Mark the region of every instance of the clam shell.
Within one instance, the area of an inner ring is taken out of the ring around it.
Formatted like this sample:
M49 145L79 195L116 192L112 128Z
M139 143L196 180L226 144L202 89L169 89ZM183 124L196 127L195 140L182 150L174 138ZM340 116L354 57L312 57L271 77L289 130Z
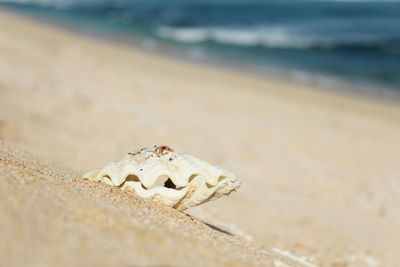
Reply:
M235 174L189 155L175 153L173 150L166 146L155 146L155 147L142 149L133 153L129 153L123 157L121 161L117 162L112 161L103 168L87 172L81 177L91 180L101 182L126 189L132 189L140 196L144 198L151 198L179 210L183 210L218 198L238 189L241 183L237 178Z

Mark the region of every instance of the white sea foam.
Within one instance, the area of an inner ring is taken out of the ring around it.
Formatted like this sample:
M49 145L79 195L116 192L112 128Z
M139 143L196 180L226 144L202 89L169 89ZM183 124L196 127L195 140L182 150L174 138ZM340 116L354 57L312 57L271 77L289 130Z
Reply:
M283 48L306 49L316 45L323 47L329 47L334 45L333 40L320 36L314 38L311 36L302 36L284 28L275 27L250 30L246 29L212 28L177 28L161 26L157 30L158 35L164 38L186 43L199 43L209 41L215 42L223 44L242 46L263 46L271 48Z

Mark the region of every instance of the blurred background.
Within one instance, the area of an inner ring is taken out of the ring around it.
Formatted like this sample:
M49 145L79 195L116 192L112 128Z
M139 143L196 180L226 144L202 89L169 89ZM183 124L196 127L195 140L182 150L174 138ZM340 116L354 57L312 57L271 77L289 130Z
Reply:
M121 42L138 44L144 49L176 55L200 61L245 69L255 73L259 73L330 88L342 88L380 95L385 95L388 90L400 92L400 1L367 0L369 1L333 0L156 0L27 0L0 0L1 7L13 10L68 27L73 30L107 38ZM352 83L344 86L343 81Z

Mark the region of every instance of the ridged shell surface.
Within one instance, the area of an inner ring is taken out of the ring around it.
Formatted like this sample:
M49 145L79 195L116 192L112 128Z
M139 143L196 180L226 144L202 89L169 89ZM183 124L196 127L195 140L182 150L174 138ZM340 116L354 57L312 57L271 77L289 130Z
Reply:
M133 189L139 196L160 201L166 205L182 210L216 199L238 189L241 183L234 174L230 172L189 155L175 153L173 150L166 146L155 146L155 147L142 149L133 153L128 153L121 161L108 163L104 168L91 171L84 174L83 178L95 181L98 181L125 189Z

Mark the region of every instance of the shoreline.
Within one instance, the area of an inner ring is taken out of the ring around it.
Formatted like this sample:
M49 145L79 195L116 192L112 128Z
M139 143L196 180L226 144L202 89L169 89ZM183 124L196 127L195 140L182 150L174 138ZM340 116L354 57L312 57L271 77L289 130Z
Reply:
M70 22L60 22L47 18L41 18L31 14L27 14L23 11L6 8L0 10L0 12L4 11L25 18L53 27L62 31L66 31L72 34L76 34L86 39L96 41L102 41L115 46L154 56L162 57L173 61L177 60L186 63L199 65L201 67L210 67L237 73L267 81L271 81L279 83L286 83L295 87L307 87L313 90L317 90L349 97L358 97L364 99L396 105L400 105L400 92L395 88L385 87L378 84L352 82L343 78L325 74L312 74L306 71L298 70L281 69L268 66L264 66L248 63L240 63L236 62L232 64L226 60L215 59L207 55L200 58L194 58L191 56L178 51L177 47L166 43L160 45L160 43L153 43L149 45L148 41L154 42L153 40L145 39L145 37L119 35L112 32L102 32L87 28L80 30L69 24Z
M1 11L0 22L0 141L70 168L80 173L103 166L111 160L119 160L128 152L155 145L167 145L179 153L190 154L237 174L242 183L240 190L229 196L188 210L188 214L217 227L268 248L275 248L283 254L299 258L306 257L308 263L317 265L392 266L399 262L400 189L398 160L400 156L400 106L354 96L347 96L287 82L264 79L241 72L164 57L72 33L50 25ZM135 205L120 210L118 206L120 191L96 185L89 193L97 196L96 200L108 207L110 199L116 208L95 218L108 220L115 211L128 226L131 218L138 218L137 226L147 218L134 216L128 211L135 210ZM31 192L45 192L40 186L30 184L26 176L10 176L6 170L4 175L22 183L15 191L21 192L21 199L32 196ZM62 211L69 199L79 207L97 206L79 198L80 191L72 195L61 190L69 184L60 182L58 188L64 202L57 202ZM52 176L45 176L41 183L50 193L54 191ZM16 231L9 231L10 239L18 244L24 242ZM151 248L151 242L162 242L161 234L145 240ZM40 201L36 207L39 211L48 210L45 202ZM55 231L64 225L61 220L53 224ZM0 197L10 199L11 195L5 189ZM46 213L41 220L50 222L52 217ZM77 223L84 226L86 218L78 217ZM203 241L197 239L196 248L205 246ZM152 233L152 229L164 230L153 225L146 232ZM102 227L96 236L108 233ZM104 240L114 240L111 236L105 235ZM12 167L18 174L20 165ZM108 229L119 229L119 223ZM30 210L21 210L22 216ZM167 218L174 218L169 212ZM35 227L34 223L26 226Z

